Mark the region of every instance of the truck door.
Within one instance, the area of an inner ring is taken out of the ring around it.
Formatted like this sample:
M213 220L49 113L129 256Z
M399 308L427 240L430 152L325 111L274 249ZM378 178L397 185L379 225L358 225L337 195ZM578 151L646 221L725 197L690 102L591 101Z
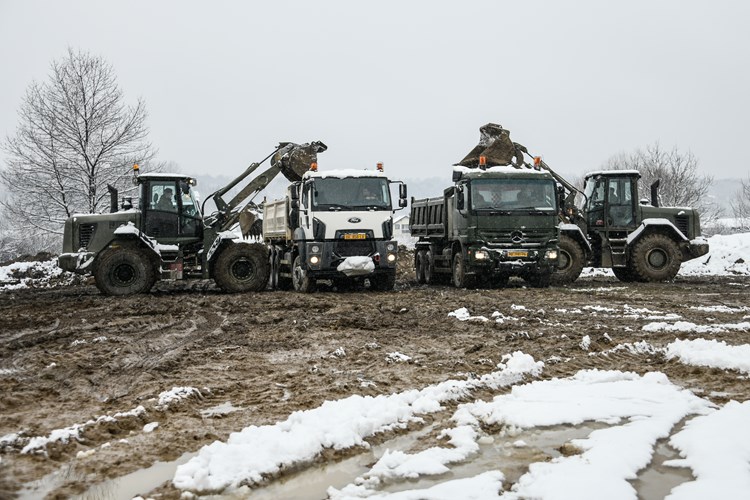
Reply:
M587 181L586 192L586 209L587 221L589 228L598 229L605 227L605 204L606 178L601 176ZM589 181L593 184L588 184Z
M635 212L636 208L633 190L633 179L630 177L615 177L608 179L607 200L607 225L613 229L633 229L635 222Z
M145 191L147 198L144 202L144 225L146 234L158 240L174 239L178 237L179 219L179 202L177 197L180 193L176 182L172 180L154 180L149 182Z
M180 196L178 197L180 218L179 231L180 236L184 238L193 238L202 236L202 218L197 201L195 199L188 183L184 181L180 181Z

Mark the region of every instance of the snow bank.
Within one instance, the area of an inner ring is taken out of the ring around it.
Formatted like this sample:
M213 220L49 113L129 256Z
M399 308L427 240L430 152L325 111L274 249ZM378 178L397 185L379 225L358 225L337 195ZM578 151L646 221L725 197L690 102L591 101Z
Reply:
M544 364L536 361L530 356L518 352L504 356L497 370L480 378L463 381L450 380L424 389L373 397L356 395L337 401L327 401L313 410L293 412L285 421L273 425L251 426L232 434L226 442L216 442L202 448L196 457L177 468L173 482L176 487L189 490L218 492L244 484L259 483L265 477L276 474L287 467L312 461L326 449L342 450L356 446L370 447L365 438L390 429L405 427L409 422L421 421L419 415L439 411L443 402L467 395L471 390L481 387L497 388L519 382L526 374L539 374Z
M723 341L696 339L694 340L676 340L668 345L666 349L666 359L678 358L681 363L697 366L705 366L726 369L738 370L750 374L750 345L746 344L735 346L728 345Z
M710 252L706 255L682 264L679 275L750 275L750 232L730 235L716 235L708 239Z
M54 259L48 261L16 262L0 268L0 290L11 290L27 288L48 288L61 285L65 286L70 285L82 279L73 273L66 272L57 266L57 261Z
M723 324L699 325L691 322L683 321L678 321L674 323L660 322L648 323L642 327L642 331L653 332L661 332L659 331L670 332L699 333L723 333L729 331L745 331L750 330L750 322L731 323Z
M750 417L750 400L743 403L731 401L722 408L708 415L694 418L686 424L684 429L670 439L670 444L679 451L683 459L667 461L665 465L691 468L696 479L682 484L674 488L667 499L672 500L701 500L711 498L747 498L750 494L750 475L748 467L750 460Z
M533 498L556 499L601 499L604 491L606 498L636 498L637 494L630 481L636 478L638 471L650 464L657 441L669 436L673 426L688 415L710 413L713 407L710 403L673 384L662 373L649 373L643 376L628 372L591 370L581 372L570 378L536 382L514 387L510 394L498 396L491 402L480 401L461 405L451 418L458 425L441 433L450 440L447 447L433 447L411 454L398 451L385 453L368 472L340 490L329 488L328 493L333 500L349 498L392 498L423 499L444 498L440 492L455 485L453 481L447 481L427 489L403 491L389 494L378 490L384 486L393 484L395 479L417 479L425 475L451 474L448 465L468 459L477 452L483 429L500 425L512 432L516 429L558 425L575 425L594 420L609 423L611 427L592 432L588 438L573 440L571 444L582 451L580 455L556 458L549 462L535 462L512 488L499 497L509 499ZM453 498L498 498L503 475L489 476L492 472L487 472L461 481L462 491L453 490ZM743 445L737 443L728 461L739 466L736 453ZM494 491L483 489L481 478L493 480Z
M524 428L564 424L575 425L594 420L618 425L592 432L588 438L572 440L572 444L581 449L582 454L532 464L529 469L503 498L587 499L598 500L606 490L608 498L636 498L636 492L629 481L637 477L637 472L649 464L657 440L668 437L673 426L688 415L709 413L710 403L673 384L661 373L648 373L642 376L628 372L590 370L580 372L572 378L537 382L514 387L510 394L495 397L492 402L478 402L462 405L453 417L461 425L500 425Z

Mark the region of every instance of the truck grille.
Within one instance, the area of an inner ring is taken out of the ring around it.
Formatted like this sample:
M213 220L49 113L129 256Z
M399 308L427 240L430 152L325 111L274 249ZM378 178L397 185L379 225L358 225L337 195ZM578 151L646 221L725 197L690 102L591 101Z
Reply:
M81 224L79 227L79 248L87 248L92 238L96 228L96 224Z
M689 217L686 215L679 215L675 217L675 225L685 236L689 238Z
M525 229L520 231L516 229L510 230L488 230L484 229L480 231L479 236L484 239L487 243L494 244L528 244L537 245L544 244L550 239L555 237L554 233L550 233L549 229Z
M335 253L342 257L357 256L366 256L370 255L375 251L374 242L366 240L339 240L335 242L334 251Z

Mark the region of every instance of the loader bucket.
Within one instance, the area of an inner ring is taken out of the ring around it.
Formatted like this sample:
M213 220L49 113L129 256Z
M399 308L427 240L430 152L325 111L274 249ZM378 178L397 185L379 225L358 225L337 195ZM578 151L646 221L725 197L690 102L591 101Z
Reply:
M487 166L491 166L510 165L514 156L518 155L515 147L509 136L509 131L505 129L499 124L489 123L480 128L480 141L471 151L468 155L454 165L470 167L479 167L479 156L485 156ZM521 161L518 157L516 161Z
M271 157L271 164L274 166L279 166L282 174L291 182L300 181L305 172L309 170L312 163L317 162L317 154L327 150L327 146L323 143L319 141L303 144L287 143L282 143L280 149Z

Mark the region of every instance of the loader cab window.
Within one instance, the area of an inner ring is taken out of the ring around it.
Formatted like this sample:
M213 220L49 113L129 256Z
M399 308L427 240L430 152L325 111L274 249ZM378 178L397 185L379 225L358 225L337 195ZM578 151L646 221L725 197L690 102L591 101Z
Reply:
M166 180L153 180L146 186L146 194L148 201L147 209L144 215L145 232L148 236L160 239L172 239L182 237L194 237L199 236L202 227L201 216L195 194L188 184L182 181Z
M628 227L633 225L635 221L635 198L633 194L634 183L631 177L608 178L607 201L607 224L611 226L620 227Z
M176 181L160 180L153 180L148 183L146 191L147 197L149 201L148 209L144 215L145 232L148 236L159 239L169 239L177 237L179 225L178 202L174 193L179 193Z

